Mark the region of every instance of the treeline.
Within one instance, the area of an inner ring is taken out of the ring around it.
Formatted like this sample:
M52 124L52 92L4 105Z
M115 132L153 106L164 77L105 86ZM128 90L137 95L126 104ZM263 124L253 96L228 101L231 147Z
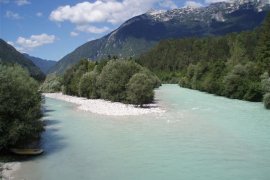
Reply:
M114 102L118 102L129 103L142 106L143 104L152 103L154 96L154 88L159 87L160 83L159 79L152 73L147 69L141 66L132 60L115 60L104 60L97 62L90 61L86 60L82 60L64 73L63 77L59 78L54 75L50 75L45 82L42 87L44 91L52 92L60 89L60 84L62 85L61 89L64 94L89 98L94 99L100 99L98 98L109 100Z
M178 83L182 86L232 98L241 99L251 101L261 101L264 96L265 107L270 108L270 89L270 81L269 77L270 69L270 13L261 27L253 31L235 34L235 33L219 37L193 38L189 38L177 40L168 40L160 42L154 49L140 57L137 62L155 72L163 82L169 82Z
M0 152L7 149L11 147L24 147L31 143L39 139L40 135L43 130L43 123L39 120L42 116L41 107L41 94L39 91L39 86L38 82L31 78L27 70L24 69L18 65L5 65L0 63Z

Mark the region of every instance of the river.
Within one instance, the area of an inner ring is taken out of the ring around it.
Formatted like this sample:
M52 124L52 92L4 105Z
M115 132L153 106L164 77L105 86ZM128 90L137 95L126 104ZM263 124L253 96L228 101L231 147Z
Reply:
M135 116L127 116L117 117L94 114L77 110L73 104L47 98L45 106L46 112L44 119L47 124L42 143L45 151L43 155L21 163L21 168L15 175L15 179L36 180L167 180L270 180L270 111L265 110L262 103L254 103L224 98L192 90L181 88L176 85L164 85L156 91L157 102L167 111L161 114L154 114Z

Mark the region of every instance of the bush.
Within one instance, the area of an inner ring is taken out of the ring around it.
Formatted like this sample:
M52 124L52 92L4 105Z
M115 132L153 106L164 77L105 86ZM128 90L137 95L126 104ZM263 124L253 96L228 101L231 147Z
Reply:
M79 95L83 97L90 98L98 98L98 94L97 89L96 82L98 74L96 72L92 71L92 72L85 73L82 77L79 84Z
M42 123L39 119L41 118L41 95L38 91L38 83L33 79L29 75L25 70L20 67L15 65L11 67L0 65L0 149L9 147L15 145L24 145L28 142L31 142L33 139L38 138L43 129Z
M139 72L141 66L140 66L136 63L134 61L122 60L112 60L107 63L107 64L103 69L98 79L98 84L100 92L101 98L109 100L114 101L122 102L126 100L126 85L129 81L129 80L135 73Z
M247 74L246 67L240 64L239 64L235 66L234 67L231 72L228 73L227 76L224 77L224 88L225 86L224 92L225 96L232 98L241 99L243 99L247 91L248 87L247 78L246 80Z
M270 92L270 78L268 73L266 72L262 75L261 76L261 84L263 92L268 93L266 92Z
M268 109L270 109L270 93L266 93L264 96L263 100L265 108Z
M150 103L153 101L154 95L153 86L153 82L146 74L140 73L134 74L127 85L127 98L128 102L134 104L142 106L144 104Z
M148 79L149 77L152 83L153 88L157 88L161 86L161 82L159 78L153 73L148 69L144 67L141 67L140 70L140 72L146 75L147 75Z

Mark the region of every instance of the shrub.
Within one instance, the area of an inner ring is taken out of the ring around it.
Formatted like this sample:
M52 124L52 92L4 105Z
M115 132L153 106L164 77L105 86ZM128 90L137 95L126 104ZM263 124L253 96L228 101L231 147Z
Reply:
M122 102L126 100L126 85L131 77L140 70L140 66L136 63L134 61L122 60L112 60L107 63L107 64L103 69L98 79L98 84L100 92L101 98L109 100L114 101Z
M142 106L144 104L150 103L152 102L154 97L153 84L152 80L146 74L140 73L136 73L138 74L133 75L128 84L127 85L127 98L128 102L134 104Z
M265 108L268 109L270 109L270 93L266 93L264 96L263 100Z
M79 95L83 97L90 98L98 98L98 94L97 89L96 82L98 74L96 72L92 71L92 72L85 73L82 77L79 84Z

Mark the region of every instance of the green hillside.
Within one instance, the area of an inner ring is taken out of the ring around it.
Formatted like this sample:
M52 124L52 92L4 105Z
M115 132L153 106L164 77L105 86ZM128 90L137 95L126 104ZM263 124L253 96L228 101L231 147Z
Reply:
M0 39L0 59L2 63L9 64L18 64L27 69L32 77L33 77L38 80L42 80L46 77L45 76L41 71L31 60L27 59L24 55L19 52L13 47L4 41L5 40Z

